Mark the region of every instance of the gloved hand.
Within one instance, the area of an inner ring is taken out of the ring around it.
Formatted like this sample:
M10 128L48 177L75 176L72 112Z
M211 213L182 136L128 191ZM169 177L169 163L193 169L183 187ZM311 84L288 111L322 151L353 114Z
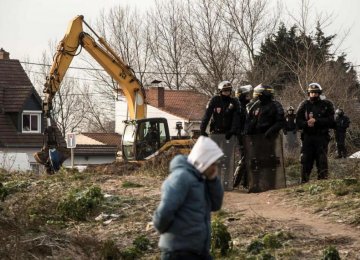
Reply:
M225 138L226 140L230 140L231 136L232 138L233 133L232 132L228 132L225 134Z
M207 137L208 137L208 133L205 132L205 131L200 133L202 134L200 135Z

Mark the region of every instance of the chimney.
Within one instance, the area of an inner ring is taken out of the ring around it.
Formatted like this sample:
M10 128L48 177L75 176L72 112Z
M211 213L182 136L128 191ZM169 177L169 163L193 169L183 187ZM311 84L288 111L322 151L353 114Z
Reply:
M150 94L153 99L154 99L156 107L164 107L165 105L164 94L165 90L164 87L150 87Z
M2 47L0 50L0 60L9 60L10 59L9 56L9 52L6 52Z

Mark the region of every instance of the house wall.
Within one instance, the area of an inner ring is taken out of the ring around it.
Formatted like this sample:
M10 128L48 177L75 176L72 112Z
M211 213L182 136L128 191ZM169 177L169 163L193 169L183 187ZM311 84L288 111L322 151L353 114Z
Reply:
M189 133L187 133L188 129L185 127L188 125L186 120L183 119L174 115L168 113L157 108L147 105L147 116L148 118L153 117L163 117L167 119L169 128L170 136L177 136L176 123L176 122L181 121L184 128L181 133L183 135L190 135L190 131ZM127 119L127 104L125 99L119 99L119 100L115 102L115 132L121 134L122 134L124 129L124 125L123 121Z
M33 154L40 151L40 147L38 148L9 148L1 149L0 152L0 156L7 157L15 158L15 160L11 160L13 164L10 170L19 170L23 171L32 170L36 172L39 172L41 167L35 160ZM4 163L9 165L9 162ZM2 166L0 161L0 167Z
M114 162L116 159L115 154L113 155L92 155L86 156L74 155L74 165L82 165L101 164L111 163ZM69 157L63 164L64 167L68 167L71 166L71 160Z

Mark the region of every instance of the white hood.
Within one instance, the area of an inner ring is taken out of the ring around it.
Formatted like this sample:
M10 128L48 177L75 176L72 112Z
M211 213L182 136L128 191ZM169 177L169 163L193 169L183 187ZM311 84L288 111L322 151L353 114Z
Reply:
M187 161L195 167L199 172L203 173L209 166L215 162L221 157L224 155L222 151L219 147L213 140L208 137L202 136L200 136L191 151L188 157Z

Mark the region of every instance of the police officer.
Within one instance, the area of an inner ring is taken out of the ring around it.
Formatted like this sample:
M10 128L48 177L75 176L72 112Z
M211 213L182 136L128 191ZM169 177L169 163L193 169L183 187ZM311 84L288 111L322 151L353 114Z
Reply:
M298 129L302 130L301 140L302 138L301 161L302 166L301 175L301 182L305 183L309 181L311 171L312 171L313 166L315 160L318 172L318 179L326 179L328 176L328 161L327 156L329 137L329 128L334 127L334 108L332 103L325 99L321 99L320 96L322 93L322 86L318 83L310 83L307 90L309 98L301 103L300 104L296 114L296 122Z
M242 137L244 134L244 129L246 118L246 113L247 115L246 108L247 104L250 102L251 98L251 93L252 89L253 89L251 85L244 85L246 86L241 86L236 88L235 93L235 97L237 97L239 101L240 105L240 124L239 129L237 134L238 138L239 145L240 151L240 160L236 169L234 175L233 187L237 187L240 183L242 180L242 184L246 189L248 185L247 181L247 177L245 161L245 153L243 144Z
M347 154L345 143L346 131L350 124L350 122L349 118L345 115L343 110L339 108L335 111L335 137L337 148L337 158L346 158Z
M294 111L295 113L294 107L290 106L289 105L285 118L285 123L284 127L283 132L286 137L286 141L285 146L289 151L291 151L296 148L297 144L297 137L296 132L297 134L295 115Z
M253 95L254 97L254 101L249 103L247 107L247 117L245 127L245 132L247 135L264 134L266 138L276 137L279 132L283 128L284 122L284 111L282 105L278 102L274 100L274 89L270 86L266 86L260 85L256 87L255 86Z
M219 93L211 99L207 106L206 111L201 123L200 128L201 135L208 136L206 129L211 118L210 127L210 134L225 134L225 137L228 141L232 135L237 133L239 126L239 121L240 109L238 99L231 97L232 89L232 84L228 81L223 81L219 83L218 88Z

